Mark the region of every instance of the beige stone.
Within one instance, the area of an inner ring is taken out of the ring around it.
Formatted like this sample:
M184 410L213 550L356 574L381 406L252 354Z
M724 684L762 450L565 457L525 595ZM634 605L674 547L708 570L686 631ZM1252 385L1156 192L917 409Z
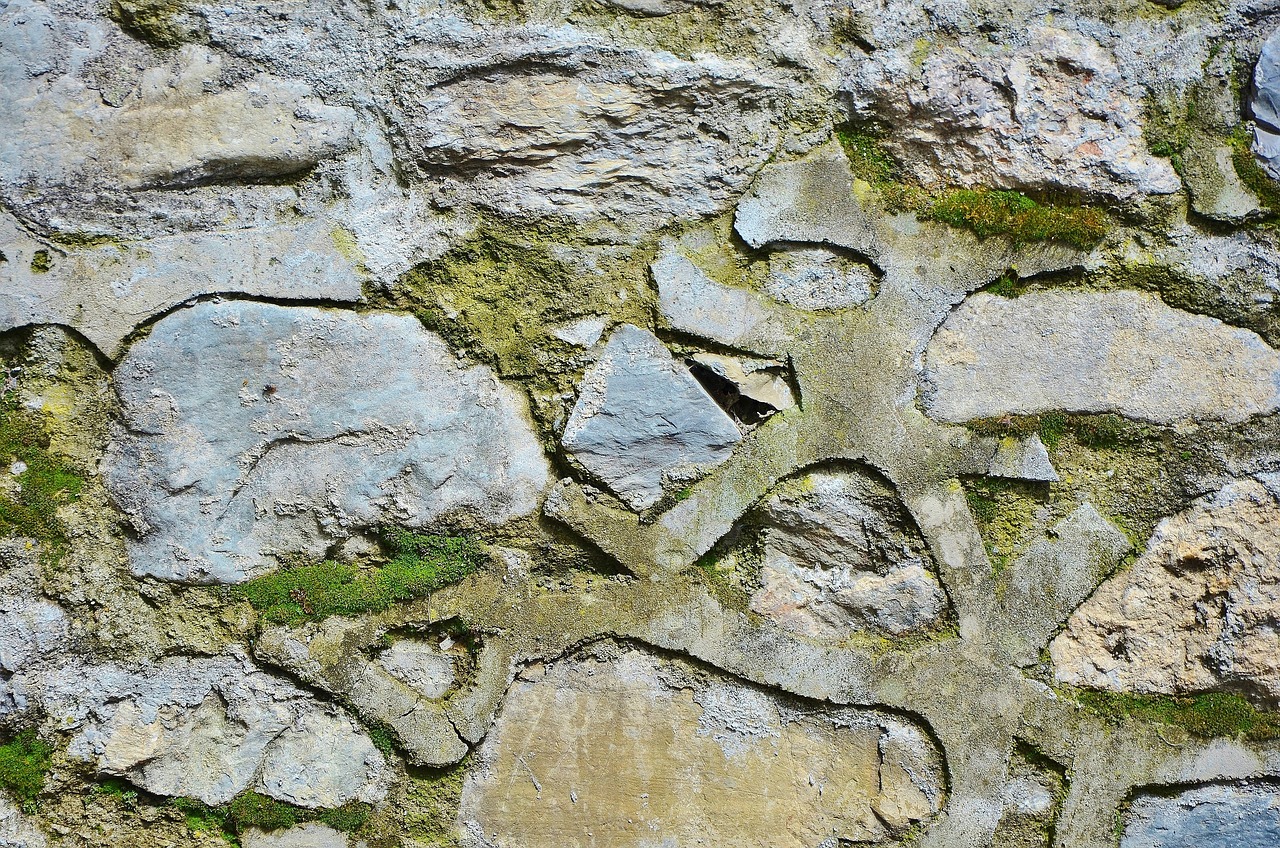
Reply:
M935 750L918 728L893 717L867 710L812 710L764 692L640 650L600 648L597 654L557 662L537 681L517 680L464 788L461 813L466 844L474 846L719 845L810 848L828 839L876 843L937 812L942 802L942 771Z
M1160 524L1134 567L1111 578L1069 619L1065 631L1051 643L1050 651L1059 682L1108 690L1147 693L1175 693L1211 690L1247 691L1272 704L1280 703L1280 570L1275 566L1280 560L1280 504L1272 488L1252 478L1233 483Z

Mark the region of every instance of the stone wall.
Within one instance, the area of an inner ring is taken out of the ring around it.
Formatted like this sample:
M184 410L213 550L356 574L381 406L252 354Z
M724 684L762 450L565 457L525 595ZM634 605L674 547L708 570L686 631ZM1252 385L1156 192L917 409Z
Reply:
M644 848L674 846L789 848L1270 848L1280 841L1280 5L1259 0L1001 2L865 0L0 0L0 846L244 846L248 848Z

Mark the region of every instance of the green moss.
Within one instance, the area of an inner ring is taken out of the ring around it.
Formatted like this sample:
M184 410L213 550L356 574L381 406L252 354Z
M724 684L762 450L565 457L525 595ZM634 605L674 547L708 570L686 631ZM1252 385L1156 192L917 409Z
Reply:
M1264 208L1273 215L1280 214L1280 184L1273 180L1258 163L1251 150L1251 137L1246 127L1242 126L1236 129L1228 140L1232 153L1233 166L1242 183L1257 197Z
M293 805L250 791L238 795L227 804L213 807L193 799L179 797L168 800L170 805L184 814L188 828L194 832L222 838L232 845L239 845L239 837L250 828L268 831L287 829L306 822L317 821L343 832L355 832L367 824L372 812L371 805L359 802L350 802L340 807L315 810ZM111 788L103 794L115 794Z
M64 526L56 514L57 508L78 498L83 482L62 461L49 452L49 440L42 414L22 407L17 400L16 393L10 392L0 398L0 462L7 466L5 473L17 463L25 464L25 469L13 477L19 489L12 493L0 493L0 535L28 537L45 544L48 551L56 557L65 549L67 541Z
M238 834L251 827L266 831L285 829L292 827L299 821L295 807L254 792L246 792L233 799L225 810L225 822L227 829Z
M403 815L402 825L405 835L412 837L415 845L425 848L457 848L460 842L456 824L463 782L468 761L464 760L450 768L416 770L410 776L406 786L407 802Z
M384 610L396 603L414 599L462 579L484 564L485 555L478 542L470 538L420 534L399 530L387 531L385 538L393 553L393 559L382 566L359 568L349 564L330 561L286 568L254 579L236 588L235 592L246 599L269 622L294 622L306 619L319 619L332 615L357 615Z
M1115 414L1071 415L1058 410L1037 415L1010 416L970 421L966 426L979 435L997 438L1009 437L1024 438L1037 433L1048 450L1054 451L1069 433L1081 445L1096 450L1121 448L1137 439L1145 439L1151 435L1143 425L1132 423Z
M1020 192L989 189L948 188L932 190L913 185L904 180L901 170L880 144L875 134L861 128L845 125L836 129L836 135L846 153L854 176L869 183L879 194L886 208L892 212L914 212L918 218L970 230L980 237L1006 236L1015 244L1049 241L1061 242L1082 249L1090 249L1102 241L1108 229L1108 219L1101 210L1069 203L1042 203Z
M1048 488L1042 484L996 478L969 478L962 481L967 502L985 542L994 572L998 575L1006 569L1019 549L1020 543L1033 521L1034 515L1048 499Z
M32 272L40 274L47 273L52 269L52 259L49 251L45 249L38 249L33 254L30 266Z
M53 751L53 747L38 738L33 730L23 730L13 741L0 746L0 784L17 799L28 802L34 800L43 788Z
M1107 230L1107 218L1100 210L1085 207L1042 204L1019 192L983 189L950 189L938 195L920 217L971 230L980 237L1007 236L1016 244L1045 241L1059 241L1084 250L1096 246L1104 237Z
M1252 740L1267 740L1280 738L1280 713L1259 711L1244 698L1234 694L1214 692L1184 697L1084 691L1076 692L1077 701L1089 711L1117 725L1128 717L1180 727L1192 735L1203 738L1226 737L1242 737Z

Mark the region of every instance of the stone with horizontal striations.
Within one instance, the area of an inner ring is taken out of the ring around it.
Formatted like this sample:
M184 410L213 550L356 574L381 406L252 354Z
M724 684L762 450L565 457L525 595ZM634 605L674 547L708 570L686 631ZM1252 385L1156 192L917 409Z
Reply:
M335 544L384 524L423 527L445 518L481 525L499 524L534 511L549 469L525 414L525 401L482 366L467 367L413 317L239 302L203 304L178 311L157 324L148 337L135 344L115 372L124 428L112 439L104 465L106 484L138 528L128 547L133 572L186 582L235 583L274 567L275 555L300 553L320 558Z
M610 336L599 362L584 376L577 399L563 433L562 443L578 462L635 510L653 506L662 497L667 481L685 481L727 459L741 435L736 425L652 333L631 325L623 325Z
M1253 75L1253 94L1250 105L1255 121L1253 151L1269 174L1276 179L1280 179L1280 30L1276 30L1264 43Z
M1218 320L1173 309L1150 295L1129 291L1099 293L1046 291L1011 299L980 293L969 298L944 323L927 346L925 408L934 419L957 422L1009 414L1033 414L1059 409L1075 412L1110 412L1159 424L1191 419L1236 422L1280 408L1280 355L1251 331L1231 327Z

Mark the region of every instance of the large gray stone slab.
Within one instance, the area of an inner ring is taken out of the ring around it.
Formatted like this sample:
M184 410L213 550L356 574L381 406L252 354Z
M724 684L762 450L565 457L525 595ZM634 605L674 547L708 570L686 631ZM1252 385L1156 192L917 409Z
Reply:
M1130 806L1119 848L1263 848L1271 848L1280 843L1280 787L1270 782L1201 786L1168 793L1139 795Z
M1074 412L1109 412L1162 424L1194 419L1236 422L1280 408L1280 355L1251 331L1231 327L1218 320L1171 308L1152 296L1132 291L1096 292L1044 291L1011 299L980 293L968 298L944 323L927 346L925 408L933 418L954 422L1011 414L1032 414L1059 409Z
M646 509L661 500L666 484L689 480L726 459L742 436L737 426L651 332L625 324L612 333L597 364L585 375L561 441L574 459L634 509Z
M231 302L203 304L171 314L131 349L114 374L124 423L111 442L104 464L106 484L137 528L128 548L133 572L179 581L232 584L274 567L276 554L322 556L335 544L384 524L423 528L445 519L477 526L500 524L535 511L549 468L526 416L524 398L497 381L489 368L461 364L441 341L409 316Z

